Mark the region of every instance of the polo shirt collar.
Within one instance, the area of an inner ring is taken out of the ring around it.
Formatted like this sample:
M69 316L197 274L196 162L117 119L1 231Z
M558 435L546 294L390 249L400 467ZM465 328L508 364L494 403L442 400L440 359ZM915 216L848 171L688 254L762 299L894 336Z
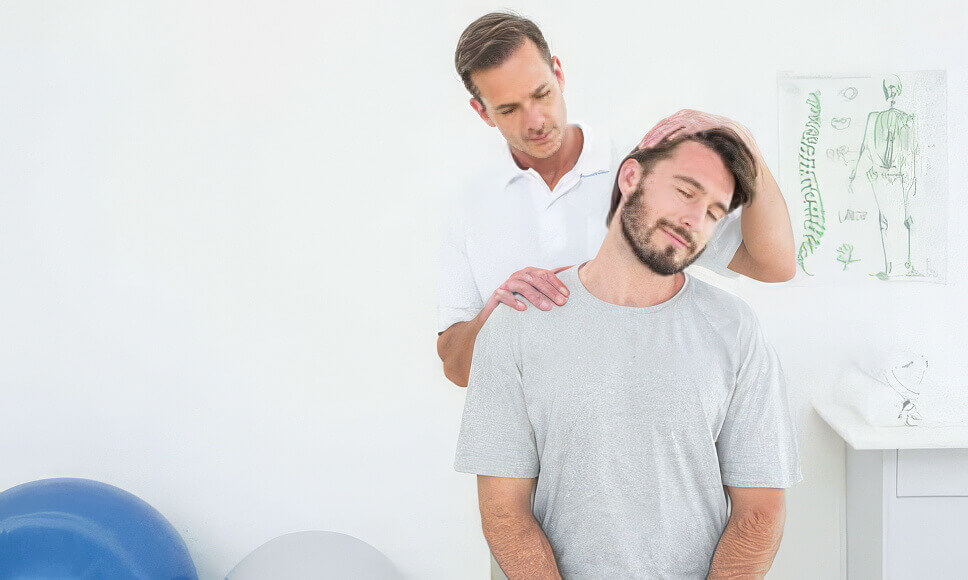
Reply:
M607 142L602 143L597 140L597 135L585 124L577 121L572 123L582 130L584 140L581 153L572 171L579 171L579 179L610 171L610 150ZM521 169L515 161L511 153L509 145L505 142L502 148L499 169L496 173L501 187L506 187L515 180L528 174L530 170Z

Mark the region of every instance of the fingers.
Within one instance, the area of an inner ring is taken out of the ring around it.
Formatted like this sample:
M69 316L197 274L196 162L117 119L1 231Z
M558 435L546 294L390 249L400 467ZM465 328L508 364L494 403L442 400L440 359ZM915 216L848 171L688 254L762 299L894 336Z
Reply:
M648 132L640 143L638 148L650 147L662 141L685 126L676 119L669 118L660 122Z
M717 127L723 127L731 129L738 133L749 144L751 136L745 127L726 117L711 114L691 109L682 109L661 121L647 133L640 143L639 148L653 146L660 142L677 134L691 134Z
M687 134L699 131L710 126L706 114L693 110L683 109L657 123L646 135L640 144L639 148L653 146L678 133L683 132Z
M561 269L554 271L549 271L544 274L545 278L549 284L553 285L563 300L567 298L570 293L566 286L565 286L555 274L561 271ZM556 296L548 296L554 300Z
M670 126L676 121L671 117L661 120L648 131L641 141L638 148L650 147L661 140L670 129Z
M567 288L555 274L572 266L564 266L550 271L536 268L529 268L522 272L531 277L524 277L525 281L536 287L539 291L559 305L563 305L567 299L569 292Z
M533 284L538 282L530 283L515 279L511 279L506 283L508 290L515 292L523 296L526 300L540 309L546 311L552 309L552 303L545 294L537 289Z
M519 311L524 311L527 307L523 302L519 300L508 290L499 287L492 295L492 297L495 301L495 308L498 303L503 303Z
M478 315L477 318L482 321L486 321L500 302L499 299L498 290L497 290L491 294L491 295Z
M551 310L554 304L561 306L566 303L569 292L565 286L555 274L569 267L565 266L552 271L535 268L526 268L515 273L493 293L485 308L494 307L499 303L503 303L517 310L521 311L526 309L526 304L515 295L516 293L532 304L544 311Z
M539 274L531 276L530 284L541 293L545 297L551 300L560 307L566 303L567 290L554 274L548 271L544 271Z

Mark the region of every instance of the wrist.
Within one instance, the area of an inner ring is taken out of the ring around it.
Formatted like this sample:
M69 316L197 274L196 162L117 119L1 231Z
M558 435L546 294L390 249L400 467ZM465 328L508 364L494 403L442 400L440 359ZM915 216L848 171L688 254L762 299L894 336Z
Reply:
M493 310L495 308L486 306L469 322L478 330L483 326L490 314Z

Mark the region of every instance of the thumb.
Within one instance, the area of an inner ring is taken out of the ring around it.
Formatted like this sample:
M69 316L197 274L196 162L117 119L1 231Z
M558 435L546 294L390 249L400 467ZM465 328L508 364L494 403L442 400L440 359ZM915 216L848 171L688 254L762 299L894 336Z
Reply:
M478 316L482 322L486 321L489 317L491 313L495 310L499 301L498 301L496 293L492 293L492 295L478 315Z

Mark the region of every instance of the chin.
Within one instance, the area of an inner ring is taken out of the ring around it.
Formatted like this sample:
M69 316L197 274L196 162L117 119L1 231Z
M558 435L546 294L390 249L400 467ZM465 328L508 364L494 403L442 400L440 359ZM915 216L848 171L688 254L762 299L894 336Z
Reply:
M544 147L528 147L525 151L532 157L539 159L546 159L556 154L560 150L561 142L556 143L552 143Z
M564 138L561 132L555 129L550 142L542 145L534 145L527 139L523 140L523 145L522 150L532 157L539 159L546 159L558 153L563 144Z

